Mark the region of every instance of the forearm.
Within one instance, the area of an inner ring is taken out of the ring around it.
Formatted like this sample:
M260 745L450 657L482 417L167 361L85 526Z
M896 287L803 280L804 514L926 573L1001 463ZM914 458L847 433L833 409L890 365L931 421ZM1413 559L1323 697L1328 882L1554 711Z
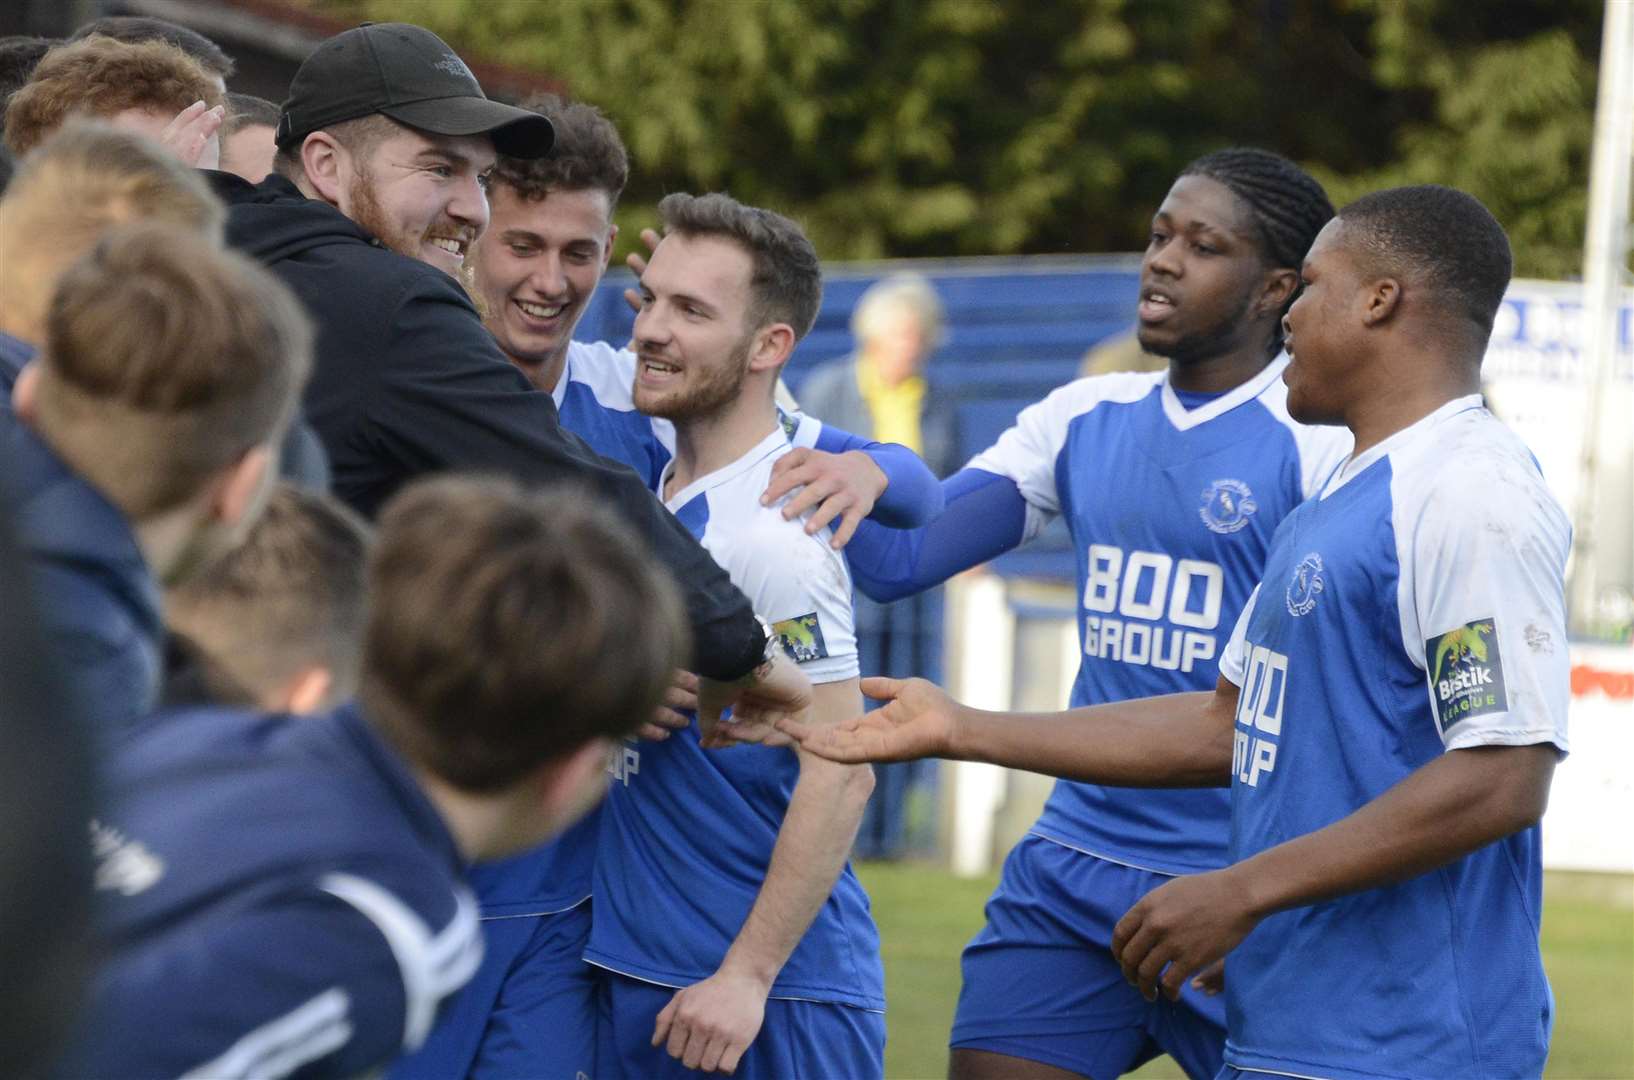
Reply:
M865 521L845 551L857 588L874 601L887 602L925 591L955 575L1022 544L1027 518L1026 504L1013 480L978 470L963 470L939 485L946 504L923 528L896 530Z
M1229 785L1232 756L1232 713L1217 691L1166 695L1045 714L995 713L955 705L951 758L991 763L1068 779L1110 786L1149 787L1216 787Z
M1491 747L1451 751L1418 769L1378 797L1336 823L1267 850L1230 868L1250 898L1251 909L1258 917L1413 878L1532 825L1541 817L1558 751L1550 744L1520 747Z
M765 880L750 912L721 965L722 970L742 971L769 988L831 893L847 859L874 783L870 766L840 765L800 752L800 773L771 857Z

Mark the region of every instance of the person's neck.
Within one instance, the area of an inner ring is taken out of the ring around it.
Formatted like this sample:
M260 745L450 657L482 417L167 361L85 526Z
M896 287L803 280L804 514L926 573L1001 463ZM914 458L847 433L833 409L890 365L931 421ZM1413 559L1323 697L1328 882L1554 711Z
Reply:
M1188 359L1169 358L1168 372L1170 384L1175 391L1206 394L1220 394L1236 388L1260 373L1272 359L1261 335L1253 335L1253 339L1208 357Z
M553 395L565 373L567 350L565 346L544 360L538 362L520 359L507 352L507 356L528 379L535 388L549 394Z
M518 815L506 795L480 796L459 791L427 770L411 766L411 770L421 789L441 817L463 859L468 862L490 857L507 848L502 840L510 834Z
M1344 423L1354 436L1353 456L1359 455L1437 411L1451 401L1480 392L1479 363L1449 364L1445 355L1415 354L1412 350L1390 354L1388 363L1382 356L1362 367L1373 374L1368 389L1353 398L1354 404L1346 412Z
M776 402L747 383L736 400L714 415L675 421L676 444L674 463L662 496L667 499L699 478L725 467L740 458L770 434L778 424Z

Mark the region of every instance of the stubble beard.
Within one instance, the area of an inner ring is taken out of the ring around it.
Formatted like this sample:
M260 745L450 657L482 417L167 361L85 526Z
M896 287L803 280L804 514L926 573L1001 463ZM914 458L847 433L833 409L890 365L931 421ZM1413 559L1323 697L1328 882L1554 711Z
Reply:
M663 395L655 400L643 394L638 386L635 394L637 409L647 415L669 420L677 424L711 419L726 409L739 397L746 378L752 335L746 335L732 350L725 365L710 370L698 384L688 389Z

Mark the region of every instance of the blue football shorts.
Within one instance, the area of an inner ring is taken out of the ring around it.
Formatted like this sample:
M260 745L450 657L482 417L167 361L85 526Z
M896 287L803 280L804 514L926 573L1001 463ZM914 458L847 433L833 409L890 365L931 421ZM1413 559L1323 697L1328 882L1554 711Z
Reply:
M986 906L987 923L966 948L962 958L963 983L950 1039L953 1048L980 1050L1045 1063L1099 1080L1118 1076L1163 1053L1169 1053L1190 1077L1211 1080L1221 1067L1225 1037L1224 997L1206 997L1187 985L1179 1002L1147 1002L1125 978L1109 947L1114 926L1137 900L1172 878L1104 860L1034 835L1018 843L1005 862L999 886Z

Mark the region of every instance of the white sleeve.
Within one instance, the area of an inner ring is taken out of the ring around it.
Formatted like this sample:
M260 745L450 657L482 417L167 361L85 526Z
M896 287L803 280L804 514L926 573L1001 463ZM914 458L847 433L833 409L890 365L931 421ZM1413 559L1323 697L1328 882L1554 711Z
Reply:
M1442 472L1422 498L1396 501L1396 534L1401 565L1400 600L1403 639L1412 661L1426 671L1426 688L1444 746L1449 750L1484 745L1526 745L1549 742L1566 751L1570 669L1565 622L1564 568L1570 542L1570 524L1531 463L1494 447L1476 463L1440 464Z
M1256 585L1241 613L1220 658L1219 674L1233 684L1241 687L1245 676L1247 647L1246 642L1247 630L1261 587Z
M813 536L804 534L804 518L785 522L780 515L781 504L759 509L751 524L726 540L732 550L724 564L731 578L749 598L755 610L781 638L784 648L816 685L859 677L859 664L852 608L852 581L842 554L829 547L830 532L826 529Z
M1076 380L1051 392L1045 399L1022 410L1013 426L991 447L976 455L966 466L1009 478L1017 485L1028 507L1023 542L1033 539L1061 512L1055 473L1058 459L1066 442L1073 420L1103 402L1135 402L1150 393L1160 376L1122 373ZM1074 468L1084 468L1093 463L1074 461Z

